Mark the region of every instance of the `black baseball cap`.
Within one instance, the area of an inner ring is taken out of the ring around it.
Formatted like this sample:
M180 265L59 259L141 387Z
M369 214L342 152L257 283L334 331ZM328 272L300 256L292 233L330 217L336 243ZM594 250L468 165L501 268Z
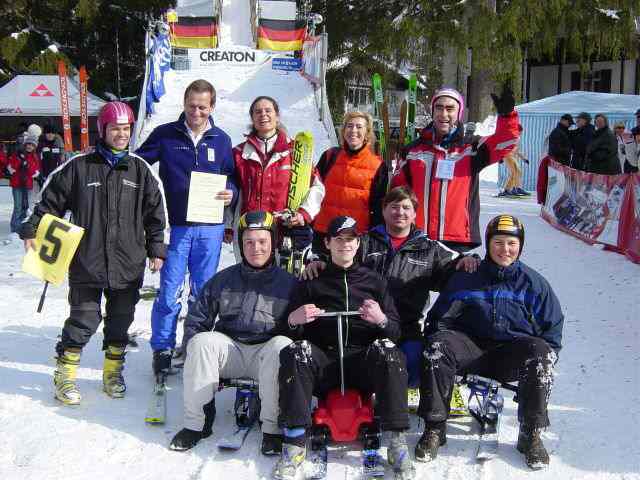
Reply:
M359 236L356 220L351 217L347 216L337 216L330 222L327 233L327 238L335 237L342 233L351 233L356 236Z
M569 125L571 125L575 124L574 120L572 116L572 115L567 113L567 114L562 115L561 120L565 120L569 121Z

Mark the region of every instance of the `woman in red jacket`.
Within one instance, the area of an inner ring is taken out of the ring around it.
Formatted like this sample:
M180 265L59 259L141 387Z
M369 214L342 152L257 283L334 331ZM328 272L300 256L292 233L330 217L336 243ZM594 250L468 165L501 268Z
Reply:
M240 215L250 211L262 210L277 214L286 211L291 172L293 140L288 137L280 122L280 111L278 103L271 97L259 96L252 103L249 110L252 123L250 133L246 136L246 140L233 149L236 177L236 183L241 191L240 200ZM314 168L308 193L297 211L292 212L285 225L283 221L280 225L288 228L292 237L296 243L295 248L301 249L310 243L311 233L309 225L318 213L325 194L325 190L317 172Z
M373 120L369 114L357 111L345 113L341 134L341 148L331 148L323 153L318 163L318 171L327 191L319 213L314 222L314 235L313 248L315 253L326 254L323 239L326 234L330 221L337 216L350 216L356 220L360 235L382 222L382 200L387 190L389 174L386 164L374 153L375 137L373 130Z
M31 204L31 193L33 189L33 180L40 175L40 162L36 150L38 142L37 138L32 136L26 136L23 146L24 150L14 152L9 158L7 168L10 178L10 185L12 189L14 203L14 207L11 222L11 232L19 233L22 221L27 217Z

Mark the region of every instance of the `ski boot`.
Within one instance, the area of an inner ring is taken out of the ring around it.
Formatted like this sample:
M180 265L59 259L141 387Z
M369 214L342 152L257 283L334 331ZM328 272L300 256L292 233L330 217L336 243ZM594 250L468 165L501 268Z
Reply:
M261 447L261 453L266 456L274 456L282 454L283 434L277 434L263 433Z
M439 447L446 444L446 425L441 426L437 426L426 426L422 435L415 448L415 457L417 461L424 462L429 462L434 460L437 456Z
M186 451L192 448L201 440L207 438L212 435L212 428L216 413L215 400L215 396L211 402L203 406L203 410L205 413L205 422L202 431L193 430L184 428L177 433L173 438L169 446L169 450L180 451Z
M544 469L548 466L550 461L548 453L542 441L540 434L540 429L536 428L530 428L525 425L521 425L518 438L517 446L517 450L525 455L525 459L527 464L531 469L536 470Z
M105 357L103 367L103 391L113 398L121 398L125 396L126 387L122 372L124 368L125 354L125 346L120 346L108 345L105 352Z
M391 432L390 444L387 451L388 463L393 467L395 478L397 480L407 480L415 478L415 468L411 460L405 434L404 432L395 432Z
M276 480L295 480L298 475L303 469L304 464L306 457L306 449L307 448L288 443L282 443L282 452L280 458L276 464L273 471L273 478Z
M54 375L55 397L65 405L78 405L81 400L81 395L76 384L76 379L77 369L80 363L81 349L65 349L57 358L57 366Z
M156 376L163 373L168 375L171 371L171 364L173 353L169 348L164 350L158 350L153 352L153 356L152 365L153 371Z

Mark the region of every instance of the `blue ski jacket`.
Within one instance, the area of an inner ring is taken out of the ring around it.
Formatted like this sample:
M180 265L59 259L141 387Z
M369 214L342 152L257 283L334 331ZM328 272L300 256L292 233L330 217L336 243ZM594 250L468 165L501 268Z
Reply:
M426 336L441 330L454 330L461 331L473 337L507 342L518 337L531 336L543 338L557 353L561 348L563 323L564 319L558 299L545 278L519 260L507 267L500 267L488 259L484 259L475 273L457 272L453 275L428 314L425 330Z
M233 191L232 207L237 200L238 191L234 182L234 164L231 141L230 137L222 130L214 125L211 116L209 120L211 125L195 147L185 125L185 117L183 112L177 121L162 125L154 129L146 140L136 153L151 164L159 162L159 174L163 184L167 201L169 220L170 225L191 225L186 220L190 178L192 171L221 174L227 176L227 188Z

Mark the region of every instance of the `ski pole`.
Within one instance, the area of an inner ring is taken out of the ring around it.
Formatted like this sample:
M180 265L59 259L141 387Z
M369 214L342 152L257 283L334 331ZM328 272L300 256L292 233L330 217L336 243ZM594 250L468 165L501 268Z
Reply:
M42 311L49 283L48 281L45 281L44 286L39 302L37 309L37 313L41 313Z

